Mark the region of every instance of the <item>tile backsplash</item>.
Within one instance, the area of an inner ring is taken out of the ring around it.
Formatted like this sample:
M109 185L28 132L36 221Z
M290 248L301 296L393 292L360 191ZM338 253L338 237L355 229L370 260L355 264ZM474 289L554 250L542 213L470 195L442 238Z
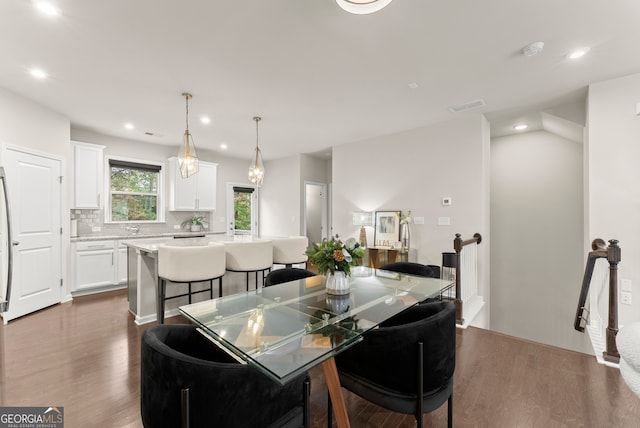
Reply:
M104 214L103 210L82 209L70 209L70 220L75 220L77 223L77 236L83 237L90 236L105 236L103 235L126 236L131 234L127 228L133 225L138 225L140 228L138 235L172 232L180 232L182 229L175 229L173 225L179 225L185 220L197 213L185 212L165 212L165 223L104 223ZM198 212L197 215L203 215L210 218L210 213L202 212ZM94 229L99 227L99 231Z

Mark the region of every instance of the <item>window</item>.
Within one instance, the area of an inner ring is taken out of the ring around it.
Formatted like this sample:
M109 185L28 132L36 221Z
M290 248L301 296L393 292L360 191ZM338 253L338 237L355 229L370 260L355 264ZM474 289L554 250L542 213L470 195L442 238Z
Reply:
M114 159L109 159L109 217L106 221L117 222L162 222L161 197L161 165L140 163Z

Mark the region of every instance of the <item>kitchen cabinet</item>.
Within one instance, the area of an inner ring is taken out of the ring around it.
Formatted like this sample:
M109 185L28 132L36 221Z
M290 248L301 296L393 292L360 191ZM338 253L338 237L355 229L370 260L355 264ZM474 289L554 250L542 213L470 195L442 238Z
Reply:
M168 178L169 182L169 211L215 211L216 207L217 164L203 161L199 161L199 172L189 178L183 179L180 174L178 159L174 157L168 160L169 168Z
M117 251L117 260L116 279L115 277L117 283L126 283L128 275L127 268L127 246L123 245L121 241L115 241L118 242Z
M102 203L103 179L103 156L104 146L71 141L73 153L73 170L72 174L73 192L73 208L80 209L100 209Z
M74 278L73 291L85 291L89 289L114 285L117 262L115 255L115 248L114 241L110 240L106 241L92 241L78 242L73 244Z
M72 252L72 295L79 295L111 290L120 288L128 282L128 247L122 242L133 238L130 236L122 239L110 240L112 239L72 242L71 246ZM136 239L138 243L146 238Z

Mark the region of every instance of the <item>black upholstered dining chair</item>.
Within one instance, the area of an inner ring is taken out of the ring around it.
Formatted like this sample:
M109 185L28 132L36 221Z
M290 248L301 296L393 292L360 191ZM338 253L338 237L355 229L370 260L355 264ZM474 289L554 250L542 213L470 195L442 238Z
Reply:
M452 404L456 341L455 306L450 302L432 302L412 307L384 322L379 327L364 334L362 342L339 354L335 358L342 386L359 396L379 406L397 412L415 415L418 427L423 427L423 414L436 410L448 400L448 427L452 428Z
M303 374L282 386L253 367L239 363L206 338L193 325L169 324L151 327L142 335L141 356L141 413L143 424L146 428L180 427L184 428L225 427L292 427L309 426L309 399L310 385L308 376Z
M381 266L380 269L395 272L424 277L440 278L440 267L433 265L424 265L419 263L411 262L394 262Z
M266 276L264 285L265 287L282 283L306 278L318 275L317 274L308 270L299 268L285 268L281 269L277 269L272 271Z

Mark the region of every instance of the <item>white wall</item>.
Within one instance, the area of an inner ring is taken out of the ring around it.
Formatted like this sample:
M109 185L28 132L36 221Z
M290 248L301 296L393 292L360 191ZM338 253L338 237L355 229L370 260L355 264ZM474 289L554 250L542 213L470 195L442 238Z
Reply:
M491 329L497 331L539 342L583 352L590 352L588 337L574 330L573 323L584 267L583 244L582 145L543 131L539 131L493 139L491 143L491 224L492 241L491 250Z
M586 191L589 197L587 202L589 211L589 216L586 241L590 243L594 238L601 238L606 241L613 238L618 239L622 250L622 257L618 275L620 279L631 279L633 286L633 306L619 304L619 324L623 325L640 319L640 117L635 115L635 106L640 100L640 73L629 76L589 85L588 107ZM584 248L585 259L590 248Z
M69 157L69 136L70 122L68 118L45 107L4 89L0 87L0 137L2 143L18 145L34 150L67 158Z
M288 236L300 234L301 225L300 206L301 208L300 156L296 155L282 159L265 162L265 176L263 185L260 191L260 210L261 236Z
M489 128L485 118L480 115L470 115L462 118L431 126L350 144L334 147L332 171L333 195L332 199L333 231L341 236L359 238L359 227L352 224L352 211L400 210L404 212L411 210L414 217L424 217L425 225L411 224L411 246L417 249L417 261L426 264L441 265L441 252L452 252L455 233L461 233L464 239L471 238L476 231L483 235L483 242L479 248L479 256L481 283L480 294L488 298L489 253L488 224L489 207L488 198L488 154ZM438 216L451 218L451 226L437 226ZM452 206L442 206L441 199L446 196L453 198ZM367 242L374 242L373 229L368 227ZM481 323L485 326L488 320L486 313Z

